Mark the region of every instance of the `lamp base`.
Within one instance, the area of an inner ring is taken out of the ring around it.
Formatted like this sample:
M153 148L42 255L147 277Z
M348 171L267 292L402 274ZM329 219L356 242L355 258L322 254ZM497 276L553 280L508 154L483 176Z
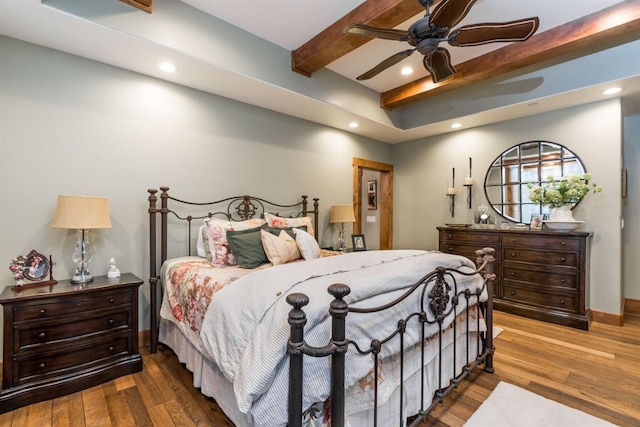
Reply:
M76 272L72 279L71 278L71 283L78 284L83 284L92 282L94 280L92 275L88 272L84 272L76 271Z

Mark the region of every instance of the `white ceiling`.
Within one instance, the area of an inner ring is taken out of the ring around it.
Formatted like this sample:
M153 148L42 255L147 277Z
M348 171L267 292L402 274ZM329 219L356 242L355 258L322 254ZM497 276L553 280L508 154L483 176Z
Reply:
M447 118L408 127L403 126L407 113L381 111L377 94L426 75L418 53L367 82L356 82L355 77L389 56L408 47L402 42L374 40L328 65L328 69L346 78L342 82L321 70L308 79L290 71L289 53L359 5L361 1L349 0L154 0L154 13L148 14L115 0L1 0L0 5L0 34L63 51L194 88L391 143L396 143L451 131L448 124L456 118L454 110ZM478 0L460 25L482 22L499 22L535 16L540 17L540 32L620 2L615 0ZM522 97L484 111L461 114L466 127L475 126L598 100L600 85L589 84L583 88L557 92L538 99ZM450 48L454 65L502 45L497 43L478 47ZM178 62L178 72L171 75L162 74L154 67L159 57ZM625 86L624 97L640 92L640 58L637 76L618 82ZM409 77L400 76L398 69L411 64L417 72ZM220 37L221 26L211 16L233 25ZM357 130L349 129L346 123L355 119L362 124ZM273 55L262 57L273 50L265 41L277 46ZM398 27L406 29L419 15ZM264 40L259 42L247 36L246 31Z

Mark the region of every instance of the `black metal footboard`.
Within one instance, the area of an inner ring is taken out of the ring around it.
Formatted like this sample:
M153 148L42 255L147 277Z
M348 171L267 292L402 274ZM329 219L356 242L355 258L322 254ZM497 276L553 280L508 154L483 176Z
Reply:
M332 318L332 336L328 344L321 347L308 346L304 340L304 328L307 317L302 309L310 301L306 295L299 293L289 295L286 300L293 307L289 314L290 336L288 347L290 358L289 401L289 427L301 426L303 414L303 359L305 355L315 357L331 357L331 418L333 427L343 427L345 417L345 356L350 347L361 354L371 354L374 361L374 394L375 406L373 410L374 426L378 423L378 371L379 355L384 345L391 345L392 338L399 337L400 377L402 381L399 388L400 412L399 426L404 425L407 415L412 417L410 426L417 425L456 388L458 384L478 366L483 365L486 372L493 373L493 339L492 294L495 277L493 273L494 249L485 248L476 252L478 269L474 272L468 273L454 269L439 267L425 276L394 301L379 307L365 308L349 307L343 298L350 293L350 288L343 284L332 284L327 290L334 298L328 309ZM387 320L397 323L397 327L391 335L372 340L368 349L362 349L346 336L345 326L347 313L377 313L383 315L385 310L407 299L412 295L417 299L417 310L404 318ZM414 351L420 351L422 360L420 394L420 408L416 414L404 414L404 367L405 359L404 336L408 327L422 328L421 342ZM425 329L428 324L437 324L438 353L437 362L438 387L434 395L426 396L425 377L425 342L429 337L425 336ZM466 344L461 346L456 345L458 322L454 319L451 326L453 335L453 358L444 360L442 338L445 329L444 320L452 314L464 317ZM468 276L477 274L482 275L484 282L483 289L476 292L459 290L454 273ZM465 361L470 361L462 366L455 366L458 352L466 352ZM452 376L445 375L445 363L454 363ZM475 322L476 340L470 338L470 322ZM487 300L478 304L474 303L486 288ZM481 317L486 322L486 332L480 333Z

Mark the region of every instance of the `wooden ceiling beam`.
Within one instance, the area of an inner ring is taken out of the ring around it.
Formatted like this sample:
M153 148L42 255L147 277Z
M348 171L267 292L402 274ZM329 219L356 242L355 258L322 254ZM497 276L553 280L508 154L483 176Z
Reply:
M349 35L343 34L343 28L348 24L356 22L386 28L392 28L420 13L424 13L424 7L416 0L368 0L359 6L327 28L303 45L292 52L291 59L292 70L309 77L316 71L361 46L372 39L370 37Z
M463 87L544 61L557 60L562 56L573 57L586 54L632 41L640 37L640 1L619 3L601 11L570 22L533 36L526 42L513 43L484 55L456 65L457 73L447 80L434 84L429 76L385 92L381 94L381 107L389 110ZM604 66L615 66L615 64L601 64Z
M134 7L149 13L153 12L152 11L152 0L119 0Z

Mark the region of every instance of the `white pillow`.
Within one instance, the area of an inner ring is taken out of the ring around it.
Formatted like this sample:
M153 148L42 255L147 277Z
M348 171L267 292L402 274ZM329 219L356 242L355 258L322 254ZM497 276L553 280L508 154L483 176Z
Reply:
M301 253L302 257L306 260L318 258L320 257L321 250L315 238L305 231L297 228L293 228L293 230L298 248Z
M295 240L284 230L277 236L265 230L261 230L261 237L264 250L270 262L274 265L280 265L301 258L301 255L299 251Z
M196 248L197 254L199 257L206 258L207 256L205 247L204 243L204 239L205 225L202 225L199 229L198 231Z

